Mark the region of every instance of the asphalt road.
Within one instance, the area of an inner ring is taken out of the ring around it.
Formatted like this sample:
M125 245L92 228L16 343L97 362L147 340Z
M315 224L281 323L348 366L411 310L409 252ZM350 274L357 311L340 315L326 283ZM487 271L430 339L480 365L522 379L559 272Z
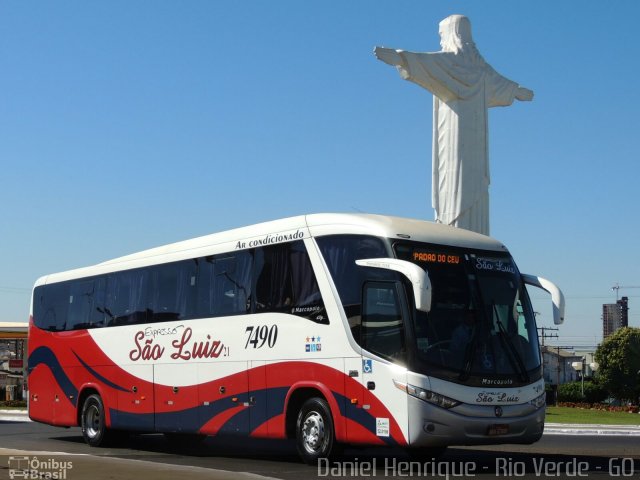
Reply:
M63 429L30 422L0 421L0 478L10 478L10 473L21 473L25 465L35 466L41 478L86 479L211 479L258 480L265 477L287 480L330 478L410 477L415 478L526 478L640 478L640 436L545 435L540 442L529 446L508 445L478 448L451 448L439 461L423 460L418 462L408 457L403 450L347 448L344 455L332 463L324 462L316 466L303 465L298 459L293 442L254 440L235 438L210 438L195 449L172 445L161 435L132 435L117 448L99 449L87 447L78 428Z

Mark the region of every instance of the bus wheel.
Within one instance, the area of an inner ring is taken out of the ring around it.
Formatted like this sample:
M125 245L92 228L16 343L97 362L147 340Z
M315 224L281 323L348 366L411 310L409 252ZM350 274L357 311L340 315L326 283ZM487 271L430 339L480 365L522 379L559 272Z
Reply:
M113 435L105 426L105 412L103 403L101 397L96 394L91 394L85 401L82 408L81 419L81 427L83 436L86 443L93 447L106 446L111 439Z
M333 422L328 404L324 399L315 397L308 400L303 404L298 414L296 426L296 445L299 454L304 461L309 464L315 464L319 458L328 458L334 449L335 439Z

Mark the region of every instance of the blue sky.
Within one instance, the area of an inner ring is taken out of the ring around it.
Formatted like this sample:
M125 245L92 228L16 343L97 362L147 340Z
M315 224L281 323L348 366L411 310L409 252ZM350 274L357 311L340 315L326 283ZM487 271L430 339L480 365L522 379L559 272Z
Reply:
M601 339L601 304L615 301L612 284L640 286L639 222L640 128L640 46L636 34L640 3L633 1L536 2L435 0L429 1L190 1L30 2L3 0L0 11L0 321L27 321L30 287L39 275L91 264L154 246L261 221L305 213L359 211L431 219L431 94L401 79L394 69L376 60L371 51L377 45L420 51L439 51L438 22L451 13L468 15L478 49L499 73L535 91L534 101L490 110L491 234L508 245L523 272L544 275L561 285L567 298L567 319L559 332L562 345L593 345ZM630 298L630 325L640 327L640 289L619 290ZM551 308L535 294L540 325L552 326Z

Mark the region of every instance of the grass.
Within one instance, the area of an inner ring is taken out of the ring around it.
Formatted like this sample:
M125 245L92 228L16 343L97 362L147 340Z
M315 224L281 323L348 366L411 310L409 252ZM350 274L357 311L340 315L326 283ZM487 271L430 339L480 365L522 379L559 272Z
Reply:
M636 414L625 412L614 412L595 410L567 407L558 407L548 406L546 412L546 422L553 423L578 424L622 425L636 425L640 426L640 414Z

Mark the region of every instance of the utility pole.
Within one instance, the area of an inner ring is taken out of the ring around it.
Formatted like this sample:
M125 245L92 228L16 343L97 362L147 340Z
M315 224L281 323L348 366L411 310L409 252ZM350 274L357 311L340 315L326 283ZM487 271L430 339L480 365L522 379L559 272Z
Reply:
M541 340L541 346L545 346L545 339L548 338L558 338L558 334L548 334L550 335L545 334L545 331L556 331L560 330L558 328L544 327L538 327L538 328L541 332L540 336Z
M553 338L558 339L558 333L546 333L549 332L556 332L560 329L551 327L537 327L540 332L539 336L541 340L541 347L545 347L545 339L549 338ZM553 403L557 405L558 395L558 386L560 382L560 360L559 349L558 347L557 358L556 378L556 382L555 389L552 384L553 396Z

